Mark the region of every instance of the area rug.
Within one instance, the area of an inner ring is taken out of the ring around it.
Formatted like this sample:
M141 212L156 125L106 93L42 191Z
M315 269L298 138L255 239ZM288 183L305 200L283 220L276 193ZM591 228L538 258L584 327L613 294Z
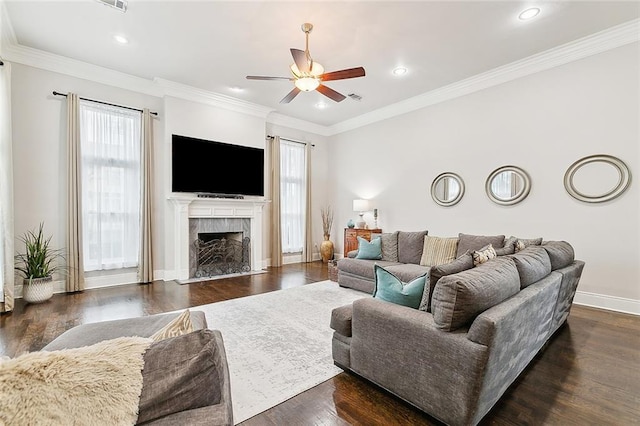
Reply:
M331 342L333 330L329 327L332 309L370 295L365 293L342 287L330 280L191 308L205 313L209 328L221 330L229 364L234 423L237 424L266 410L339 374L342 370L334 365L331 353Z

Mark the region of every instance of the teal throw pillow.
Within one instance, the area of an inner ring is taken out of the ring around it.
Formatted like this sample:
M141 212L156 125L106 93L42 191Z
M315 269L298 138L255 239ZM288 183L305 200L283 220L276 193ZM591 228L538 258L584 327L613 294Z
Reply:
M423 295L427 274L422 275L407 283L403 282L393 274L377 264L374 265L375 275L375 284L373 297L389 302L417 309L419 308Z
M370 241L358 236L358 252L355 259L365 259L378 260L382 259L381 241L380 237L376 237Z

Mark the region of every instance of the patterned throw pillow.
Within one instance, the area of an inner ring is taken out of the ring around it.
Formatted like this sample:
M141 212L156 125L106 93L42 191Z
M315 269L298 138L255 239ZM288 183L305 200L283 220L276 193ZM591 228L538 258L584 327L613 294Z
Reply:
M420 305L424 290L427 275L426 273L407 283L403 282L393 274L377 264L374 265L375 275L375 285L372 297L385 301L417 309Z
M151 336L150 338L157 342L165 339L190 333L194 331L190 316L190 311L187 309Z
M458 241L458 237L445 238L426 235L424 239L424 245L420 263L420 265L432 267L449 263L456 259L456 254Z
M382 259L381 242L380 237L373 238L370 242L359 236L357 237L358 243L358 252L355 258L358 259L365 259L378 260Z
M475 267L490 260L490 259L496 258L497 254L491 243L481 249L473 252L473 261Z
M514 248L515 246L515 252L518 252L526 248L526 246L525 242L521 240L517 240L515 243Z

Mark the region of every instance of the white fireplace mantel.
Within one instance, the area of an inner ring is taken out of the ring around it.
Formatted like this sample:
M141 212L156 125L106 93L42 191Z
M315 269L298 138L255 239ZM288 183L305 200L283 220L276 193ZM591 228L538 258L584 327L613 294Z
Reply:
M199 197L194 194L172 193L168 198L174 205L175 263L175 277L179 280L189 279L189 218L249 218L251 222L250 246L251 250L251 267L253 271L259 271L265 268L262 254L263 216L263 208L267 201L261 198L236 199Z

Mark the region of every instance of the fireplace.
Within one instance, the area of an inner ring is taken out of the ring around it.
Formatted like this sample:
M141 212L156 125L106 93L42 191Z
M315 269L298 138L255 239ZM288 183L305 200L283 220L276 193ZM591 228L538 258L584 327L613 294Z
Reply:
M174 238L172 246L175 262L173 271L164 279L175 279L180 283L192 282L192 280L202 280L207 278L196 278L198 256L203 257L196 250L196 240L220 239L223 235L206 236L200 239L198 234L225 234L225 244L229 246L229 241L239 241L243 244L242 248L243 256L240 266L241 271L249 269L250 273L264 270L265 264L263 257L263 217L262 210L266 201L262 199L222 199L200 198L195 195L183 194L171 194L169 198L174 203ZM211 271L200 271L200 274L209 275ZM225 274L230 272L228 267Z
M244 237L242 232L208 232L204 233L198 233L196 241L194 242L195 270L193 277L198 278L237 273L245 273L251 271L250 262L250 237Z

